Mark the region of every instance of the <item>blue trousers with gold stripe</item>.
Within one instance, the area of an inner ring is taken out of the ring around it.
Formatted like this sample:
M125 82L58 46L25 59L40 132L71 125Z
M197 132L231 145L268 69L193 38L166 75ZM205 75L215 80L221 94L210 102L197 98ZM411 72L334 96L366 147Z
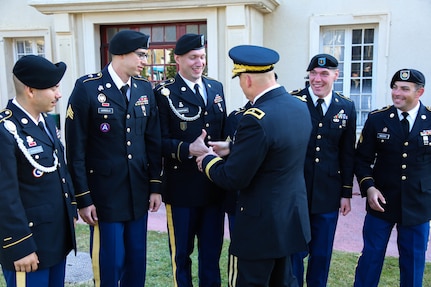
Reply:
M147 223L148 218L147 214L138 220L122 222L100 222L95 226L90 228L90 252L92 259L93 271L95 287L116 287L120 286L129 287L141 287L145 286L146 268Z
M7 286L8 287L59 287L64 286L65 275L65 271L66 259L57 264L49 268L27 273L23 272L16 272L11 270L3 269L3 272Z
M391 232L395 224L368 214L365 218L363 229L363 234L364 246L356 268L354 287L369 287L378 286L378 284L382 270L387 246ZM397 231L397 242L399 253L400 283L399 287L421 287L422 285L425 263L426 252L430 228L429 221L422 224L411 226L396 225Z
M199 287L221 287L221 280L219 263L223 241L224 223L224 212L221 206L203 207L176 207L166 203L166 211L168 227L169 242L173 272L174 287L192 287L192 264L190 256L193 253L195 237L197 237L198 255L198 261Z

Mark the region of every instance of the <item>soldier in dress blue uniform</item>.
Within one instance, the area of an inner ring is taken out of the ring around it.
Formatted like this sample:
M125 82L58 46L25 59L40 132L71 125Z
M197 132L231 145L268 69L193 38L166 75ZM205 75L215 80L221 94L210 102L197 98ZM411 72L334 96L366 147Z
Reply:
M359 287L365 286L369 287L378 286L388 242L392 229L396 225L398 235L397 242L399 252L400 286L418 287L422 285L425 263L425 255L428 243L431 214L431 146L430 142L431 134L431 109L420 102L420 97L424 94L425 78L421 72L413 69L402 69L395 73L390 83L393 105L374 111L370 113L362 131L357 147L355 165L355 172L362 196L367 198L366 208L367 212L364 223L363 232L364 246L357 265L354 286Z
M40 56L28 55L19 59L13 69L16 97L9 101L6 109L0 112L0 168L0 236L2 244L0 251L0 262L8 287L53 287L64 286L66 255L76 247L74 225L77 218L76 203L72 183L65 163L64 148L60 140L54 119L46 114L54 109L61 94L59 90L59 83L65 72L67 66L62 62L55 64Z
M354 168L354 156L356 137L356 113L354 103L349 99L340 94L333 91L333 85L339 74L337 59L329 54L318 54L311 59L307 70L309 74L308 79L309 83L306 88L291 92L295 96L305 99L312 119L313 129L308 146L304 172L306 183L310 216L311 234L311 239L308 252L302 252L292 256L293 269L298 280L299 286L303 286L304 270L304 258L308 255L308 262L306 276L307 287L325 287L327 283L335 233L339 213L345 216L350 212L351 208L350 200L352 195Z
M166 185L163 197L166 207L174 286L187 287L192 285L190 256L193 252L195 236L197 237L199 249L199 284L204 287L217 286L221 285L219 262L223 242L224 214L222 207L223 192L203 175L196 167L195 158L209 149L205 144L208 140L222 140L226 114L226 107L222 84L215 80L202 76L206 64L205 41L203 35L193 34L184 34L177 42L175 49L175 60L179 67L179 71L175 77L159 84L155 89L160 114L162 133L164 164L164 170Z
M84 76L77 80L69 100L67 111L66 126L67 157L75 188L79 212L82 219L91 226L91 251L95 285L117 287L119 281L121 286L144 286L146 271L146 242L148 211L156 212L161 204L161 172L162 168L160 123L155 99L151 84L139 75L147 61L149 36L133 30L123 30L114 35L108 48L112 56L112 62L100 72Z
M218 156L211 148L209 152L197 158L197 164L207 177L224 189L232 191L240 190L237 206L235 222L230 248L229 286L298 286L297 281L292 272L290 254L306 249L310 237L310 233L305 182L303 172L307 145L311 131L311 120L305 103L289 95L284 88L276 82L273 69L280 56L276 51L259 46L241 45L231 49L228 54L234 63L233 74L239 77L240 86L252 106L243 115L239 122L234 143L225 145L229 157L225 160Z

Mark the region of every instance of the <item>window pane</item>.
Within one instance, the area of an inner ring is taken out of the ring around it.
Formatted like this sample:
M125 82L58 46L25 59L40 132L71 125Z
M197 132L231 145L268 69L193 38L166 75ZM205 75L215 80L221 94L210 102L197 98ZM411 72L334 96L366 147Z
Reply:
M176 37L176 27L174 26L165 26L165 41L168 42L175 42L177 38Z
M361 60L361 46L353 46L352 49L352 60Z
M373 46L364 46L364 60L373 60Z
M364 97L364 94L361 98L361 108L364 112L364 110L369 111L371 110L371 95L365 95Z
M17 53L19 54L23 54L24 52L24 41L17 41L16 43Z
M352 31L352 44L361 44L362 42L362 29L356 29Z
M365 29L364 34L364 43L368 44L370 43L374 43L374 29Z
M164 35L163 34L163 26L156 26L152 28L151 38L151 42L163 42Z
M368 62L363 64L363 77L372 77L372 63Z
M363 80L362 81L362 93L371 93L372 89L372 80L370 79L365 79Z
M357 95L350 95L350 99L354 102L355 106L355 108L358 112L359 108L359 96Z
M206 35L205 36L205 39L207 39L207 25L205 24L201 24L200 26L199 24L199 29L200 29L199 33L202 34Z
M151 29L151 27L141 27L139 30L140 32L146 34L146 35L150 35L150 41L152 40Z
M190 24L188 25L186 25L186 33L190 33L199 34L198 27L198 25Z

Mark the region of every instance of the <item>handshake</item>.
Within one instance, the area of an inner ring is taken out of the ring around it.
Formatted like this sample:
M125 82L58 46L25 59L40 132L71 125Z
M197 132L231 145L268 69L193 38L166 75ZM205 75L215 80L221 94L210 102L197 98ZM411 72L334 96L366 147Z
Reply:
M190 144L189 148L189 152L191 156L195 156L197 165L199 170L202 171L202 162L205 157L209 155L213 155L215 156L222 157L227 156L230 152L230 147L229 142L225 141L214 141L216 142L209 141L207 146L204 141L207 135L206 129L202 129L202 133L195 141Z

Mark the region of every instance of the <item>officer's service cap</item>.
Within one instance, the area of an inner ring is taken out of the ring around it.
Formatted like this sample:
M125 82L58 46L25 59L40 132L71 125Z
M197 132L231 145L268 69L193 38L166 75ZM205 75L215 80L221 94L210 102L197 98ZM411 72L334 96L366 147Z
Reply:
M239 45L241 46L236 46L230 49L229 53L229 57L233 60L234 66L232 72L233 73L232 78L234 78L242 73L264 73L273 70L275 65L279 60L279 54L275 51L271 49L259 46L249 45Z
M317 67L319 68L336 69L338 66L338 62L336 58L331 55L327 54L316 54L310 61L307 71L310 71Z
M192 50L199 50L205 47L205 39L204 35L200 34L196 34L188 33L190 34L185 34L179 38L176 44L174 52L177 55L183 55L187 53Z
M420 85L425 86L425 78L423 74L419 71L414 69L402 69L398 71L397 71L392 78L390 85L391 90L393 86L396 81L412 82L413 83Z
M109 52L114 55L121 55L130 53L140 48L144 49L148 49L149 45L150 36L137 31L131 30L122 30L114 35L109 44Z
M27 55L20 58L15 64L13 68L13 73L17 79L27 86L32 88L39 89L45 89L50 88L57 85L60 81L64 74L66 70L66 64L63 62L61 62L54 64L48 60L43 57L34 55Z

